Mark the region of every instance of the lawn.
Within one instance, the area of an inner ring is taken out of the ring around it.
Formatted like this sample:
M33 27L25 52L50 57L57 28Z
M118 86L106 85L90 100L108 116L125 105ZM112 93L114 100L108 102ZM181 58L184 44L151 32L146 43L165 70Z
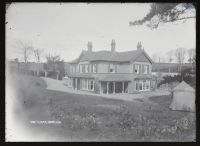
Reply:
M176 111L172 111L168 108L171 98L170 96L151 97L150 100L159 104L151 104L138 100L132 102L127 101L103 98L95 96L83 95L49 90L45 89L46 85L42 79L36 77L20 75L13 75L12 79L12 84L16 91L16 98L19 99L19 105L15 107L15 111L17 111L17 118L30 132L34 136L35 140L62 141L194 141L195 137L195 114L193 113ZM29 120L52 120L61 121L61 124L30 124Z

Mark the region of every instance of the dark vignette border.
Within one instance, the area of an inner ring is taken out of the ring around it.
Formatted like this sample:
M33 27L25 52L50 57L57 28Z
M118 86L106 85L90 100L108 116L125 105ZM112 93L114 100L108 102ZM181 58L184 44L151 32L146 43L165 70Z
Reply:
M5 53L6 49L5 42L5 5L6 3L17 2L88 2L86 3L95 2L116 2L120 3L141 2L169 2L167 3L174 2L192 2L196 4L196 18L197 16L196 23L196 58L197 56L196 63L196 69L197 67L196 76L197 76L196 81L197 79L196 86L196 126L197 124L196 131L196 143L188 142L180 143L182 142L176 143L178 142L170 142L154 143L156 142L148 143L139 142L135 143L125 142L126 143L116 142L87 142L81 143L77 142L71 143L65 143L61 142L56 144L78 145L76 144L85 145L96 145L100 144L105 145L109 144L114 145L123 144L121 145L127 144L131 144L129 145L136 144L143 145L147 144L158 145L162 144L163 145L169 145L173 144L180 145L185 145L198 144L200 141L199 121L200 117L199 111L200 101L198 98L199 93L198 88L199 84L198 79L199 81L198 74L198 70L199 58L198 60L199 55L198 50L199 52L199 27L197 26L200 26L199 21L199 15L200 11L199 9L200 5L198 1L199 0L139 0L131 0L127 1L121 0L116 1L116 0L111 1L95 0L97 1L91 0L85 1L81 0L77 0L73 1L67 0L58 1L52 0L45 1L33 0L13 0L15 1L9 0L5 0L0 2L1 6L0 4L1 18L0 16L1 20L0 26L1 24L0 31L0 53L1 51L0 65L3 69L0 69L0 84L1 82L0 89L0 94L1 92L0 101L0 142L5 142L5 91L5 78L6 80L5 73ZM46 144L50 145L54 143L52 142L45 143L43 142L39 144ZM23 142L19 144L27 144ZM10 141L9 144L11 144ZM32 143L27 143L30 144Z

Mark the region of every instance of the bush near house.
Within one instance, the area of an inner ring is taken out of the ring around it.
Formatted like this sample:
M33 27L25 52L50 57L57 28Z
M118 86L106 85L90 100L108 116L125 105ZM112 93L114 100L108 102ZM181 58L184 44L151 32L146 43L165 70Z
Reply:
M163 77L163 79L159 84L158 82L158 87L159 87L163 84L172 84L174 82L181 82L183 80L187 83L191 85L192 87L196 89L196 74L192 73L191 70L192 69L186 69L182 71L181 74L182 75L168 76L168 75Z

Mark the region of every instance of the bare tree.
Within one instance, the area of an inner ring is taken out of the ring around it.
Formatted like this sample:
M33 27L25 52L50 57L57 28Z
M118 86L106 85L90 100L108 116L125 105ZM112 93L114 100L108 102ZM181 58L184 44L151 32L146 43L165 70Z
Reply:
M195 58L195 49L193 47L191 50L190 48L187 52L189 57L188 62L191 63L192 63L194 58Z
M33 51L37 64L36 63L37 72L37 76L39 76L40 66L39 62L40 64L40 62L42 50L40 49L33 49Z
M155 54L152 54L151 58L154 62L158 62L158 60L159 58L157 53L153 53Z
M59 55L53 55L49 53L50 54L46 55L47 65L47 69L49 70L57 73L57 78L58 80L58 75L64 76L65 73L64 60L61 60Z
M37 63L38 62L39 63L40 62L42 50L40 49L34 49L33 52Z
M166 63L166 59L164 58L160 58L160 62L165 63Z
M16 47L19 48L19 53L22 53L23 55L23 59L26 64L29 60L31 55L32 55L33 47L31 44L31 43L20 41L18 41L18 43Z
M188 61L190 63L192 63L192 72L193 72L196 65L196 53L194 48L191 48L193 49L189 49L188 52L187 50L189 58Z
M175 22L173 21L183 20L187 20L192 18L196 18L195 14L196 8L196 4L194 3L155 3L151 4L151 7L149 12L145 17L140 20L132 21L128 23L132 26L138 25L142 25L146 22L147 22L147 26L153 29L158 27L160 23ZM193 12L193 15L189 16L185 16L182 14L186 14L188 11Z
M177 60L177 61L179 64L179 70L178 68L179 72L181 72L182 64L184 63L186 51L184 48L177 48L175 52L175 56Z
M173 57L174 51L172 50L168 51L167 54L168 62L171 63L173 59Z
M16 45L17 49L18 47L19 53L24 57L22 57L25 64L25 70L27 70L27 64L32 54L33 49L33 45L32 47L31 43L23 41L18 41L18 43Z

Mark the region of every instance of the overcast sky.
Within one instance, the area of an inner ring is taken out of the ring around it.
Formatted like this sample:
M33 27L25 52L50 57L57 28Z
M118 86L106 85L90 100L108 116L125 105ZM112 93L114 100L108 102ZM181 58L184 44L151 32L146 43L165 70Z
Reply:
M20 62L24 60L18 44L19 41L32 44L34 48L38 48L43 49L42 61L46 61L44 56L48 53L58 54L66 61L70 61L78 57L82 50L87 50L87 42L90 41L93 43L93 51L106 50L110 50L111 39L115 39L116 43L116 51L128 51L136 49L137 42L141 41L146 52L151 56L156 52L162 58L166 57L166 53L167 51L181 47L188 49L192 48L196 48L196 38L195 19L188 19L185 23L180 22L170 23L160 25L158 29L152 30L145 26L129 26L129 21L132 21L143 18L149 11L151 5L146 3L120 4L101 4L97 3L93 4L79 3L32 3L13 3L8 9L6 16L6 21L8 22L6 25L6 57L10 59L19 58ZM34 61L33 58L30 60Z

